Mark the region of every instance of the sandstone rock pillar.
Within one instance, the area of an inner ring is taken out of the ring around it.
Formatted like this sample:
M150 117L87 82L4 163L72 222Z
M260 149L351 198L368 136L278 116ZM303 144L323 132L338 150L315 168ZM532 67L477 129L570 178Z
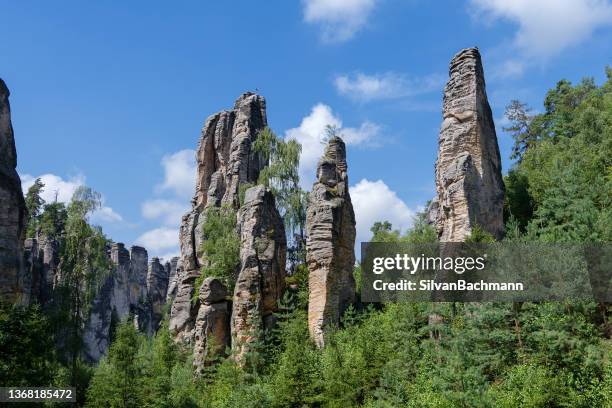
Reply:
M202 131L196 155L197 171L195 193L192 203L192 211L184 215L179 234L181 256L177 273L177 288L170 314L170 330L174 332L177 338L190 343L192 338L194 323L199 307L199 303L190 301L195 291L194 285L206 260L202 251L203 233L202 228L205 222L206 208L227 205L237 210L239 205L239 189L242 184L255 184L265 164L261 157L252 150L252 145L260 133L267 125L265 99L261 96L248 92L240 96L231 110L220 112L210 116L207 120Z
M441 242L460 242L470 235L473 228L477 225L498 239L502 237L504 229L503 216L504 187L501 172L501 162L492 113L486 95L484 75L480 54L477 48L469 48L461 51L452 59L449 69L449 79L444 90L443 119L439 136L439 151L436 166L436 187L438 199L436 226Z
M201 374L204 368L214 362L216 357L224 355L226 347L230 346L230 312L229 303L226 299L227 294L227 290L220 280L212 277L207 277L203 282L199 290L200 307L195 321L194 338L194 366L196 373Z
M163 317L163 308L165 303L168 285L168 276L166 270L157 257L153 257L148 269L147 280L147 285L148 299L150 303L151 311L151 323L150 327L152 332L156 332Z
M275 205L275 200L272 191L261 185L246 189L244 203L238 214L238 224L240 228L240 270L234 291L231 325L232 335L232 346L235 358L240 364L244 363L244 357L257 337L258 332L271 327L274 323L273 313L277 311L284 287L286 260L286 239L283 221Z
M25 232L25 204L19 176L16 170L17 162L17 156L11 118L9 99L10 93L4 81L0 78L0 300L7 302L14 303L18 302L27 303L27 299L24 295L23 268L23 256Z
M172 304L176 295L177 285L177 281L178 277L177 274L179 259L178 257L174 257L168 262L166 262L165 267L167 271L168 277L168 286L166 299L166 303Z
M355 283L353 275L355 260L354 248L356 235L355 217L348 189L348 181L345 143L339 137L330 139L318 166L317 171L317 179L310 194L306 225L307 236L306 249L306 259L309 272L309 292L308 325L311 336L319 347L324 347L324 328L329 325L337 325L345 309L355 300Z

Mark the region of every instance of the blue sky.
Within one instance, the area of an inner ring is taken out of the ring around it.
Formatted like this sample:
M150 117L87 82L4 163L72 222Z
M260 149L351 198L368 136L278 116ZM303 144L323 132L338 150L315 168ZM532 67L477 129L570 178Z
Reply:
M496 121L504 166L508 170L511 139L501 131L504 106L512 99L521 99L540 111L544 94L562 77L575 82L588 75L602 83L605 64L612 64L612 4L603 0L507 0L477 0L434 2L419 0L287 0L215 2L108 1L102 2L1 1L0 75L9 86L20 173L25 187L40 175L48 183L47 196L67 200L76 186L85 183L104 195L104 208L92 217L116 241L145 244L151 255L169 256L177 252L177 227L193 193L193 154L206 116L231 106L241 92L258 88L267 99L269 124L277 134L298 139L304 145L303 183L310 186L316 161L322 147L318 140L326 123L339 125L348 143L349 175L358 224L358 239L367 239L371 222L386 218L402 229L410 225L412 214L434 195L434 167L441 114L442 92L450 58L463 47L478 46L483 54L488 93Z

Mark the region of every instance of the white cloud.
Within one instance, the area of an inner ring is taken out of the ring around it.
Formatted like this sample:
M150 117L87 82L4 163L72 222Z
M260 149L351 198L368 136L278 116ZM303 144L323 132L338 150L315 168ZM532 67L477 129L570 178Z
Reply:
M25 195L34 182L39 177L44 185L41 196L47 203L60 202L65 203L69 203L74 193L78 187L86 184L85 176L81 174L65 180L61 177L54 174L47 173L37 177L27 174L21 175L22 188ZM123 221L123 217L108 206L104 205L104 198L103 198L102 206L91 215L91 221L96 222L115 223Z
M170 190L175 192L177 196L189 198L193 193L195 184L196 172L195 151L190 149L185 149L169 155L165 155L162 159L161 163L164 169L164 182L158 186L158 191Z
M349 40L360 30L366 25L371 14L379 0L303 0L304 21L308 23L320 26L322 40L326 42L341 42Z
M492 72L492 78L500 78L505 79L520 78L524 73L527 67L525 61L519 61L515 59L509 59L493 67Z
M164 224L168 226L177 226L180 224L182 217L189 209L187 202L182 203L176 200L158 199L144 201L142 208L142 214L144 218L152 220L161 219Z
M432 91L441 90L445 80L442 75L433 74L420 78L411 78L407 75L390 72L379 74L370 75L359 72L351 74L346 74L335 76L334 85L339 93L355 100L362 101L367 101L399 98L432 92Z
M178 246L179 242L178 229L183 215L190 210L190 199L194 191L196 180L196 169L195 150L185 149L170 154L164 155L161 161L164 172L164 181L154 189L159 198L148 199L142 203L141 212L143 218L157 222L159 226L142 234L136 242L144 246L152 253L164 251L162 258L168 260L179 253Z
M314 180L316 167L317 163L323 152L325 147L322 141L325 134L325 129L327 125L336 126L340 130L340 135L348 145L357 145L371 142L380 134L380 126L374 123L367 121L363 122L358 128L344 128L341 119L333 113L332 109L327 105L320 103L313 107L309 115L303 118L299 127L287 130L285 134L285 139L296 139L302 146L302 150L299 173L302 186L306 188L310 186Z
M164 250L172 249L177 247L179 233L177 228L160 227L146 232L139 236L136 240L136 244L144 246L149 252L158 252Z
M382 180L372 181L363 179L355 185L350 187L350 193L355 213L357 234L356 245L359 246L360 242L367 242L371 237L370 229L375 222L380 221L388 221L392 223L394 229L404 230L412 226L414 217L416 212L408 207Z
M123 217L119 214L114 211L111 207L105 206L103 205L102 207L93 213L91 217L92 221L96 222L100 222L115 223L123 221Z
M53 174L46 174L36 177L26 174L21 177L23 193L27 193L28 189L32 186L37 178L41 179L45 186L42 191L41 196L48 204L56 201L66 203L70 201L76 189L80 186L85 185L85 177L82 175L78 175L65 180L61 177Z
M514 45L527 57L544 60L558 54L567 48L577 45L588 39L597 28L612 24L612 5L606 0L471 0L472 5L480 16L483 15L491 20L502 19L514 22L519 26L514 39Z

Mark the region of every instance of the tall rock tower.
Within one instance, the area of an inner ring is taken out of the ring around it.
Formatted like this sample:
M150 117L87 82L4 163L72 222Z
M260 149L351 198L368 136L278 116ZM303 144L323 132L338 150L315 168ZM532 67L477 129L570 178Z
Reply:
M19 176L16 170L17 162L17 157L11 118L9 99L10 93L4 81L0 78L0 300L12 303L27 301L23 288L23 256L25 232L25 204Z
M484 75L480 54L477 48L469 48L461 51L452 59L449 69L449 79L445 88L443 104L443 120L439 136L439 150L435 173L438 206L435 225L441 242L462 242L477 225L500 240L504 232L503 215L504 187L501 171L501 161L492 114L486 95Z
M355 257L354 249L356 234L355 217L348 189L348 181L345 143L339 137L333 137L328 143L323 156L319 162L317 170L317 178L309 198L306 227L307 232L306 259L309 272L309 291L308 324L311 336L319 347L324 346L324 327L337 324L342 314L355 297L355 282L353 276Z
M195 195L192 201L192 210L183 217L180 229L180 249L181 253L177 278L177 289L170 315L170 329L185 340L192 341L194 324L198 312L199 302L192 302L195 281L200 274L200 269L205 263L205 256L202 252L203 233L202 229L205 219L205 209L212 206L228 205L238 209L239 205L239 186L245 184L255 184L265 163L261 157L252 150L252 145L261 130L267 126L265 98L247 91L236 100L233 110L216 113L207 119L202 131L196 155L197 163L197 174Z
M234 291L231 324L232 346L236 360L241 365L244 361L244 356L250 352L260 330L271 328L274 323L274 313L278 308L285 284L286 250L286 239L283 221L276 207L274 194L261 184L246 190L244 202L238 214L238 224L240 228L240 269Z

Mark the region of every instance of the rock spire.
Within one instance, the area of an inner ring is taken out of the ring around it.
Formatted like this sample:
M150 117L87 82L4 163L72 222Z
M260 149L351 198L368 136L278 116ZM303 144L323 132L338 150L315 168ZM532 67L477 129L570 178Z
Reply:
M212 206L230 206L237 210L239 206L239 192L241 185L255 184L264 165L264 160L251 148L258 135L267 125L265 98L256 94L248 92L241 95L236 101L233 109L216 113L207 119L202 131L196 155L197 171L195 194L192 203L192 210L183 217L179 235L181 255L177 272L177 289L170 316L170 329L180 338L188 342L192 340L195 319L198 313L199 302L191 302L195 290L194 285L202 267L206 262L205 255L202 251L203 233L202 229L205 221L205 209Z
M232 317L231 322L232 346L236 360L241 364L245 354L249 352L251 345L257 338L257 334L262 330L272 327L274 323L274 312L276 312L284 289L286 260L286 239L283 221L275 205L275 200L271 191L262 185L258 185L245 191L244 203L238 214L238 223L240 230L240 269L234 291Z
M354 248L356 235L355 217L348 189L348 180L345 143L338 137L333 137L328 143L323 156L319 162L317 170L317 179L310 194L307 212L306 231L307 231L306 258L309 274L309 292L308 323L310 334L320 348L324 345L324 328L329 325L337 325L345 309L355 300L355 284L353 273L355 262Z
M24 292L24 286L30 282L24 282L24 274L23 257L25 233L25 220L26 208L19 175L16 170L17 162L17 155L12 125L9 98L10 93L4 81L0 78L0 299L12 303L25 303L29 301L28 294Z
M503 216L504 187L501 172L501 162L492 113L486 95L484 75L480 54L477 48L467 48L455 55L450 64L449 71L449 79L444 90L443 109L443 121L439 135L439 150L436 168L437 207L435 211L437 231L441 242L459 242L464 240L477 225L498 239L502 237L504 228Z

